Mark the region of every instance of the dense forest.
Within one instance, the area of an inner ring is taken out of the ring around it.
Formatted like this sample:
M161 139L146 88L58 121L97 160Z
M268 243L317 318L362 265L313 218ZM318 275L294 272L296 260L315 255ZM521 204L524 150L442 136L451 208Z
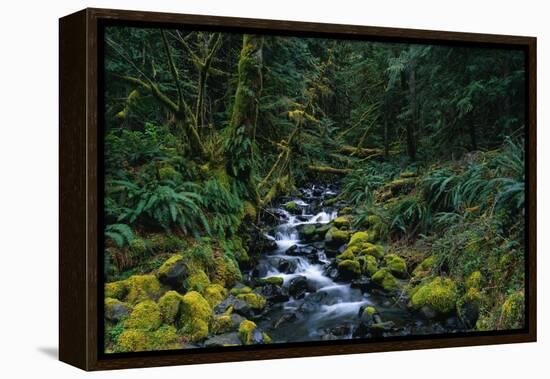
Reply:
M104 213L105 351L118 352L357 338L371 338L523 328L524 319L525 119L525 59L522 51L490 48L359 41L107 26L105 33L104 154L105 180Z

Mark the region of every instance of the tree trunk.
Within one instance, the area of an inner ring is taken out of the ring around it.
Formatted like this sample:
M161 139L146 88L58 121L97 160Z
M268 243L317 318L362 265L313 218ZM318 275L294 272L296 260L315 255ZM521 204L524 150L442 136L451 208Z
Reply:
M407 147L407 152L412 161L416 159L416 129L417 119L416 88L416 80L415 63L412 59L409 64L409 73L408 79L410 104L411 118L411 122L407 123L406 127Z
M256 189L253 183L253 142L258 112L258 105L262 87L262 55L263 37L255 35L244 34L243 39L243 44L238 65L238 82L229 126L230 132L229 142L225 153L226 157L226 166L228 174L244 185L248 192L249 198L257 204L259 200Z

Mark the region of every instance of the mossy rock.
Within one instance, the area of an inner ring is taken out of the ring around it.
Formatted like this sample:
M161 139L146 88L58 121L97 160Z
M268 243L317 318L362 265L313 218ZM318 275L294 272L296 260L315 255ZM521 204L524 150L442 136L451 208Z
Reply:
M351 260L355 259L354 249L352 248L347 248L345 251L335 257L338 259L343 260Z
M259 337L255 335L258 334L263 338L260 333L257 329L257 325L253 322L249 320L243 320L239 326L238 335L240 340L243 345L251 345L256 343Z
M525 303L525 297L523 291L517 291L508 296L504 302L501 307L501 325L502 329L519 329L524 327Z
M361 267L361 272L366 275L370 277L375 274L378 270L378 263L375 257L374 257L370 255L363 255L365 256L360 256L355 259L360 263Z
M111 298L105 298L104 303L104 308L105 318L110 321L115 322L115 323L128 317L130 310L128 304L124 303L117 299Z
M214 256L213 262L213 271L211 274L211 279L212 283L221 285L226 288L230 288L234 286L238 281L242 280L242 276L240 270L235 261L224 254Z
M431 274L435 265L437 260L435 255L431 255L433 256L428 257L421 262L413 271L413 278L418 279L422 279L426 277Z
M208 325L212 317L212 308L206 299L197 291L191 291L182 296L180 307L180 323L182 326L182 331L191 342L196 342L205 338L208 334Z
M129 352L150 351L150 345L149 336L147 332L143 330L126 329L119 335L115 349L116 352Z
M243 286L242 284L239 286L235 287L230 290L231 295L237 296L238 295L243 294L247 294L252 292L252 288L251 288L247 286Z
M384 188L390 191L393 196L410 192L415 187L416 179L415 177L406 177L402 178L398 178L386 184Z
M454 281L449 278L436 277L431 281L421 285L415 289L411 298L412 304L414 308L419 309L426 307L442 315L450 314L454 311L458 297L457 287Z
M393 292L399 290L401 286L397 280L392 274L388 268L382 268L373 274L371 278L373 282L377 284L379 287L388 292Z
M353 208L351 207L345 207L338 210L338 216L342 216L349 215L353 213Z
M375 307L371 306L367 306L363 309L363 313L365 313L371 316L372 316L377 313L378 313Z
M357 278L361 275L361 267L360 263L356 260L347 259L338 263L337 268L340 276L345 279L349 280Z
M130 277L125 281L127 281L128 289L127 302L131 304L135 304L147 300L152 300L156 301L160 297L161 293L161 286L158 280L155 275L135 275Z
M123 301L127 297L129 290L128 283L125 279L121 281L106 283L104 287L104 298L111 298Z
M175 289L179 289L182 288L185 279L188 274L187 268L185 264L183 256L176 254L166 260L157 271L157 276L159 281L170 286Z
M348 242L350 235L351 234L347 231L339 230L338 228L332 227L327 232L325 236L325 244L329 245L330 246L337 247L343 245Z
M377 259L379 260L383 258L384 256L384 246L380 245L373 244L369 242L363 242L357 247L358 255L367 255L372 256Z
M185 288L190 291L197 291L202 293L211 283L209 278L204 271L199 269L194 272L186 279L185 284Z
M127 321L126 322L125 327L129 329L135 329L146 330L150 331L158 329L162 325L161 312L158 304L151 300L147 300L137 304L132 311Z
M227 289L222 286L218 284L210 284L203 292L204 297L212 307L214 307L221 302L227 297L228 293Z
M316 232L316 226L311 224L305 226L300 230L301 238L306 241L311 241L315 240L317 235Z
M360 231L355 233L351 236L351 237L348 244L348 247L359 246L364 243L369 241L369 236L368 232L364 231Z
M258 294L252 292L250 293L242 293L236 296L238 299L246 301L246 302L250 308L256 311L260 311L264 309L266 305L266 299L262 296Z
M220 334L228 332L233 328L233 324L232 319L230 315L222 314L223 315L218 315L213 318L211 325L211 332L214 334Z
M394 254L390 254L385 256L384 260L387 266L393 275L397 277L402 279L408 277L407 266L405 260L401 257Z
M176 322L179 311L180 305L182 300L182 296L178 292L174 291L168 291L159 299L158 303L161 314L162 319L164 323L168 324L172 324Z
M337 228L342 230L347 229L349 229L351 225L351 221L349 216L342 216L335 218L333 221L333 225Z
M147 251L147 245L145 241L143 239L139 238L134 238L134 239L130 241L129 246L130 252L133 257L140 257L144 255Z
M295 201L290 201L286 203L283 206L287 211L291 213L296 214L300 212L300 208L299 207Z
M278 286L282 286L284 282L284 280L282 277L276 276L273 276L269 277L260 279L260 283L265 284L269 284Z

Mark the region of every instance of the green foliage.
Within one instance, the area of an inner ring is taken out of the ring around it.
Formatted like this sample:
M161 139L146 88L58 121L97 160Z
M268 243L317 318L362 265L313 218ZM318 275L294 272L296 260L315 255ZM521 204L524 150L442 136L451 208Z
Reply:
M222 236L230 236L236 233L243 217L243 212L244 204L242 200L223 185L217 179L211 179L202 185L200 192L201 202L203 207L210 215L210 223L212 231L215 235Z
M136 238L132 230L128 225L124 224L109 224L105 228L104 234L106 238L113 240L118 247L121 248L126 245L128 245Z

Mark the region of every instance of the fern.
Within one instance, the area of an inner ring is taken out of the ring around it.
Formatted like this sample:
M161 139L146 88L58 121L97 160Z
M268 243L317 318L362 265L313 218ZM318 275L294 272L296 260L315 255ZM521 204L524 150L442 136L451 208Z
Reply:
M124 224L110 224L105 227L104 236L114 241L116 245L120 248L130 244L132 240L134 240L135 236L132 230L128 225Z

